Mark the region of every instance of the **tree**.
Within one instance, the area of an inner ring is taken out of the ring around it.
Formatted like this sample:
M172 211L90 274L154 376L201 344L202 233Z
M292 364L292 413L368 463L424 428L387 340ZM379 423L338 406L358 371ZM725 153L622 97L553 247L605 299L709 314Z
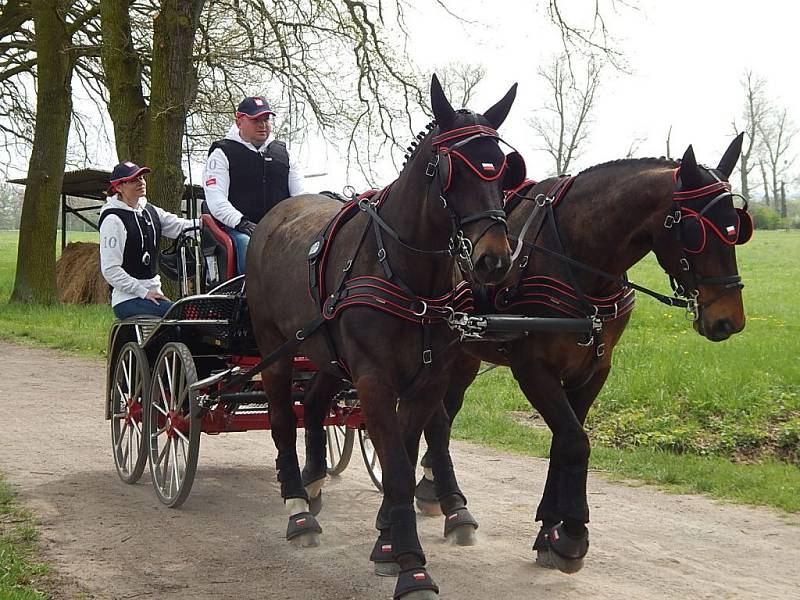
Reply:
M464 107L468 106L476 88L484 78L486 74L485 65L459 62L451 62L436 68L436 72L446 96L450 100L454 107Z
M741 192L746 198L750 196L749 174L756 165L751 160L754 150L758 150L759 130L768 111L768 105L765 95L766 83L764 79L756 76L751 71L747 71L744 75L741 85L745 92L745 100L743 110L743 127L746 134L739 165ZM732 123L734 134L738 135L741 130L734 119Z
M55 240L59 202L63 177L72 109L72 76L76 60L83 48L74 43L75 33L89 20L96 16L97 10L88 0L84 3L71 0L31 0L30 7L35 36L37 86L36 119L21 219L16 274L11 300L17 302L54 303L58 301L55 286Z
M758 130L763 143L763 162L762 171L765 177L765 189L767 185L767 176L769 180L770 195L775 202L775 209L779 208L778 203L781 196L780 189L781 183L788 175L789 170L796 158L790 154L790 147L794 137L798 131L789 117L786 109L775 108L770 110L760 124Z
M545 116L536 116L528 120L529 125L544 139L544 149L555 161L556 174L566 173L574 160L579 156L582 145L588 137L591 111L593 107L596 93L600 83L600 66L592 57L585 60L583 76L579 79L573 73L566 55L562 54L554 58L549 65L538 70L538 74L545 82L551 97L543 109Z

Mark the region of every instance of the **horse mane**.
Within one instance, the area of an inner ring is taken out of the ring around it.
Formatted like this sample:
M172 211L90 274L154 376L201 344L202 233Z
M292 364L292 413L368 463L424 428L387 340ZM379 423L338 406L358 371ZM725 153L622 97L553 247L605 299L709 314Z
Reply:
M402 166L404 167L411 158L416 154L423 142L433 131L437 124L435 120L431 120L425 127L425 129L421 130L415 137L415 138L408 147L405 155L404 156L405 159Z
M578 175L582 175L591 172L608 168L618 167L622 167L634 164L647 164L668 166L677 167L680 163L675 160L662 157L649 157L645 158L634 158L618 159L592 166L578 173Z

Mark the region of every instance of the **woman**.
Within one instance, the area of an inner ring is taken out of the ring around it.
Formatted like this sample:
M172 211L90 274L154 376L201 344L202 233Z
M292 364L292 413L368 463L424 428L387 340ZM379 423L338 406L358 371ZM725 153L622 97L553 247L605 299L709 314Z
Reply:
M160 238L162 234L170 238L175 238L184 230L196 225L195 221L178 217L148 203L145 197L146 188L144 174L150 172L149 167L141 167L131 162L124 162L115 166L110 177L109 197L100 214L100 249L101 269L103 276L112 288L111 304L116 318L123 319L138 315L154 315L162 318L172 304L163 294L157 268Z

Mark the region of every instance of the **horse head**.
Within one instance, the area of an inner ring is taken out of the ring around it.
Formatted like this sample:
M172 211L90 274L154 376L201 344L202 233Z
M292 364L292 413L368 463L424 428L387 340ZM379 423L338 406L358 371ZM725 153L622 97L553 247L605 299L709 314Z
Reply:
M663 230L655 241L654 250L662 266L671 276L678 295L684 296L690 304L689 309L694 312L694 327L697 332L712 341L723 341L744 328L745 318L741 292L743 285L737 269L735 247L749 241L753 232L752 220L748 212L746 198L738 204L728 181L741 152L743 134L739 134L729 146L716 169L697 164L691 144L687 149L675 174L675 189L672 208L665 221Z
M437 125L431 133L431 159L425 172L433 181L428 193L434 192L449 211L455 236L451 241L456 247L456 255L462 265L466 264L472 278L481 283L497 283L504 277L511 265L505 217L503 210L503 190L521 182L525 175L524 162L519 154L514 152L506 156L499 144L500 138L496 131L506 118L516 95L517 84L513 85L501 100L481 114L464 109L454 110L444 93L435 74L431 84L431 104Z

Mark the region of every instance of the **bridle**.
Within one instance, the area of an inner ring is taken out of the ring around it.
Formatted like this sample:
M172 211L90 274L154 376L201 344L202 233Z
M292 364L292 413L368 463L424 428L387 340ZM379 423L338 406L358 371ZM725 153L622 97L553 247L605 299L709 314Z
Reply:
M701 255L706 251L709 230L727 245L742 245L752 237L753 226L746 198L732 192L730 183L722 179L711 168L701 167L714 178L715 182L697 189L683 190L679 167L674 172L675 189L671 208L664 221L664 228L671 232L681 255L678 262L680 269L677 275L667 272L675 296L685 300L687 317L694 321L699 320L703 310L716 302L729 292L742 289L744 285L738 273L712 277L702 277L697 274L694 257ZM744 200L744 208L734 208L737 220L735 225L726 225L711 216L711 211L723 201L738 196ZM721 291L708 301L699 303L699 289L700 285L721 287Z
M427 165L425 173L428 180L426 195L436 194L447 212L450 222L450 234L447 248L432 250L418 248L402 240L399 235L379 214L377 209L387 194L381 194L374 201L370 198L361 199L358 203L360 209L368 214L372 219L377 237L382 230L406 249L420 254L445 256L466 264L469 271L474 271L472 253L474 248L491 227L501 224L507 233L507 224L505 211L501 208L485 210L464 216L459 216L446 196L452 182L453 158L461 160L479 177L485 181L496 181L505 175L509 167L509 158L504 156L502 164L498 167L488 160L477 166L460 150L472 141L487 138L503 142L497 131L487 126L475 124L448 131L434 136L431 141L431 158ZM473 240L462 231L466 225L485 220L490 221ZM512 161L517 162L516 156ZM433 190L435 184L438 189Z

